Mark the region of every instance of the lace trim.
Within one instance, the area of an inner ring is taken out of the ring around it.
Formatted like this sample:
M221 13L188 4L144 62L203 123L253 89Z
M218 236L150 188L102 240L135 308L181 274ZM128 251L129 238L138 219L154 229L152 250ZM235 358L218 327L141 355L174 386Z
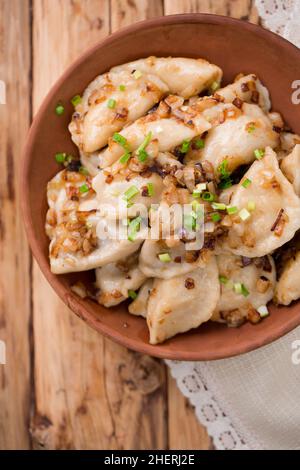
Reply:
M300 15L300 0L256 0L256 7L265 27L284 37L299 47L300 47L299 15Z
M173 361L166 361L170 369L172 375L176 381L179 388L185 397L187 397L195 408L196 415L199 420L207 429L208 433L212 439L214 446L217 450L247 450L251 449L239 432L236 429L231 420L226 413L224 408L216 398L207 379L208 374L204 374L202 369L204 364L200 363ZM251 448L258 448L254 446Z

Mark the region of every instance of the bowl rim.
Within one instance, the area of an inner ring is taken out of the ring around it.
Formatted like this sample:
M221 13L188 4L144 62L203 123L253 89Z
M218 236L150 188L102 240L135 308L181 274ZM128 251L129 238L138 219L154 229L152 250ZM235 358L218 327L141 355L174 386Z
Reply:
M30 164L30 157L40 121L52 98L61 85L78 67L100 47L104 47L129 34L137 32L143 29L158 26L168 26L183 23L193 23L219 25L237 25L256 34L266 40L282 46L299 57L300 51L294 44L261 26L242 20L220 15L201 13L187 13L162 16L140 21L120 29L86 49L78 58L69 65L51 87L39 107L37 112L32 121L22 153L20 169L20 182L22 198L20 202L23 221L29 245L33 255L47 281L62 300L71 310L91 327L112 340L132 350L159 358L188 361L224 359L249 352L271 343L291 331L300 324L300 317L286 322L285 327L278 331L270 332L264 336L263 340L252 341L244 343L242 347L233 343L228 355L221 351L210 351L208 355L201 351L194 351L178 352L174 349L160 349L160 345L145 344L133 338L127 337L106 324L96 320L83 303L81 299L73 294L60 282L59 278L51 273L49 264L42 251L34 233L29 201L29 187L27 183Z

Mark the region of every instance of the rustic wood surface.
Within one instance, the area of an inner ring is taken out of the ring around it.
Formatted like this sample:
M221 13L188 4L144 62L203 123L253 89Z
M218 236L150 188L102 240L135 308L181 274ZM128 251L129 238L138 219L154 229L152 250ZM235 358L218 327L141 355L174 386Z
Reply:
M6 83L6 105L0 104L0 182L0 340L5 341L7 350L7 365L0 365L0 449L185 449L210 449L212 444L205 430L198 422L191 407L178 390L163 362L127 350L104 338L89 328L66 308L47 284L29 253L20 215L18 175L21 151L31 119L49 88L63 71L83 50L121 27L143 19L162 15L189 12L211 12L258 22L253 0L0 0L0 79Z

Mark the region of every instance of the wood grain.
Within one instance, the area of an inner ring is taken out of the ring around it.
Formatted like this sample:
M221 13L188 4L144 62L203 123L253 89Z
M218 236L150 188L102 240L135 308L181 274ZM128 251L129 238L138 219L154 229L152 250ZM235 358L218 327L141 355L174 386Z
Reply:
M29 126L30 118L30 56L29 3L25 0L21 3L17 0L8 1L0 0L1 19L0 40L0 79L6 83L6 104L0 104L0 153L1 157L0 186L0 340L5 341L7 365L0 365L0 449L27 449L30 445L28 426L30 407L30 352L29 337L30 315L30 256L22 225L19 206L20 196L17 178L23 142Z

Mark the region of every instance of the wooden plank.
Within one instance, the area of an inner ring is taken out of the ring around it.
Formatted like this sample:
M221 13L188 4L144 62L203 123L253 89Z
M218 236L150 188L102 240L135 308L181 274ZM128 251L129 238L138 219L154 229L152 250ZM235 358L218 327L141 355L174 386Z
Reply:
M34 271L34 291L35 381L36 406L31 428L36 448L58 449L65 448L87 449L92 448L105 449L166 448L165 409L165 369L154 359L138 355L112 343L90 329L67 309L50 289L35 264ZM34 99L35 109L56 77L83 49L109 32L109 2L104 0L77 1L65 0L35 0L34 5L34 33L33 37L34 51ZM119 2L115 12L124 7Z
M17 176L19 170L22 147L30 123L30 25L29 2L16 0L7 1L0 0L0 79L6 83L6 104L0 104L0 153L1 157L0 164L0 340L6 342L6 365L0 365L0 449L30 449L30 437L28 431L30 400L30 348L29 341L30 319L30 255L23 228L19 205L20 193Z
M258 14L253 0L164 0L165 10L165 14L190 13L210 13L234 17L250 21L251 22L258 23Z
M111 0L111 22L112 32L120 28L128 25L135 22L163 15L163 0Z

